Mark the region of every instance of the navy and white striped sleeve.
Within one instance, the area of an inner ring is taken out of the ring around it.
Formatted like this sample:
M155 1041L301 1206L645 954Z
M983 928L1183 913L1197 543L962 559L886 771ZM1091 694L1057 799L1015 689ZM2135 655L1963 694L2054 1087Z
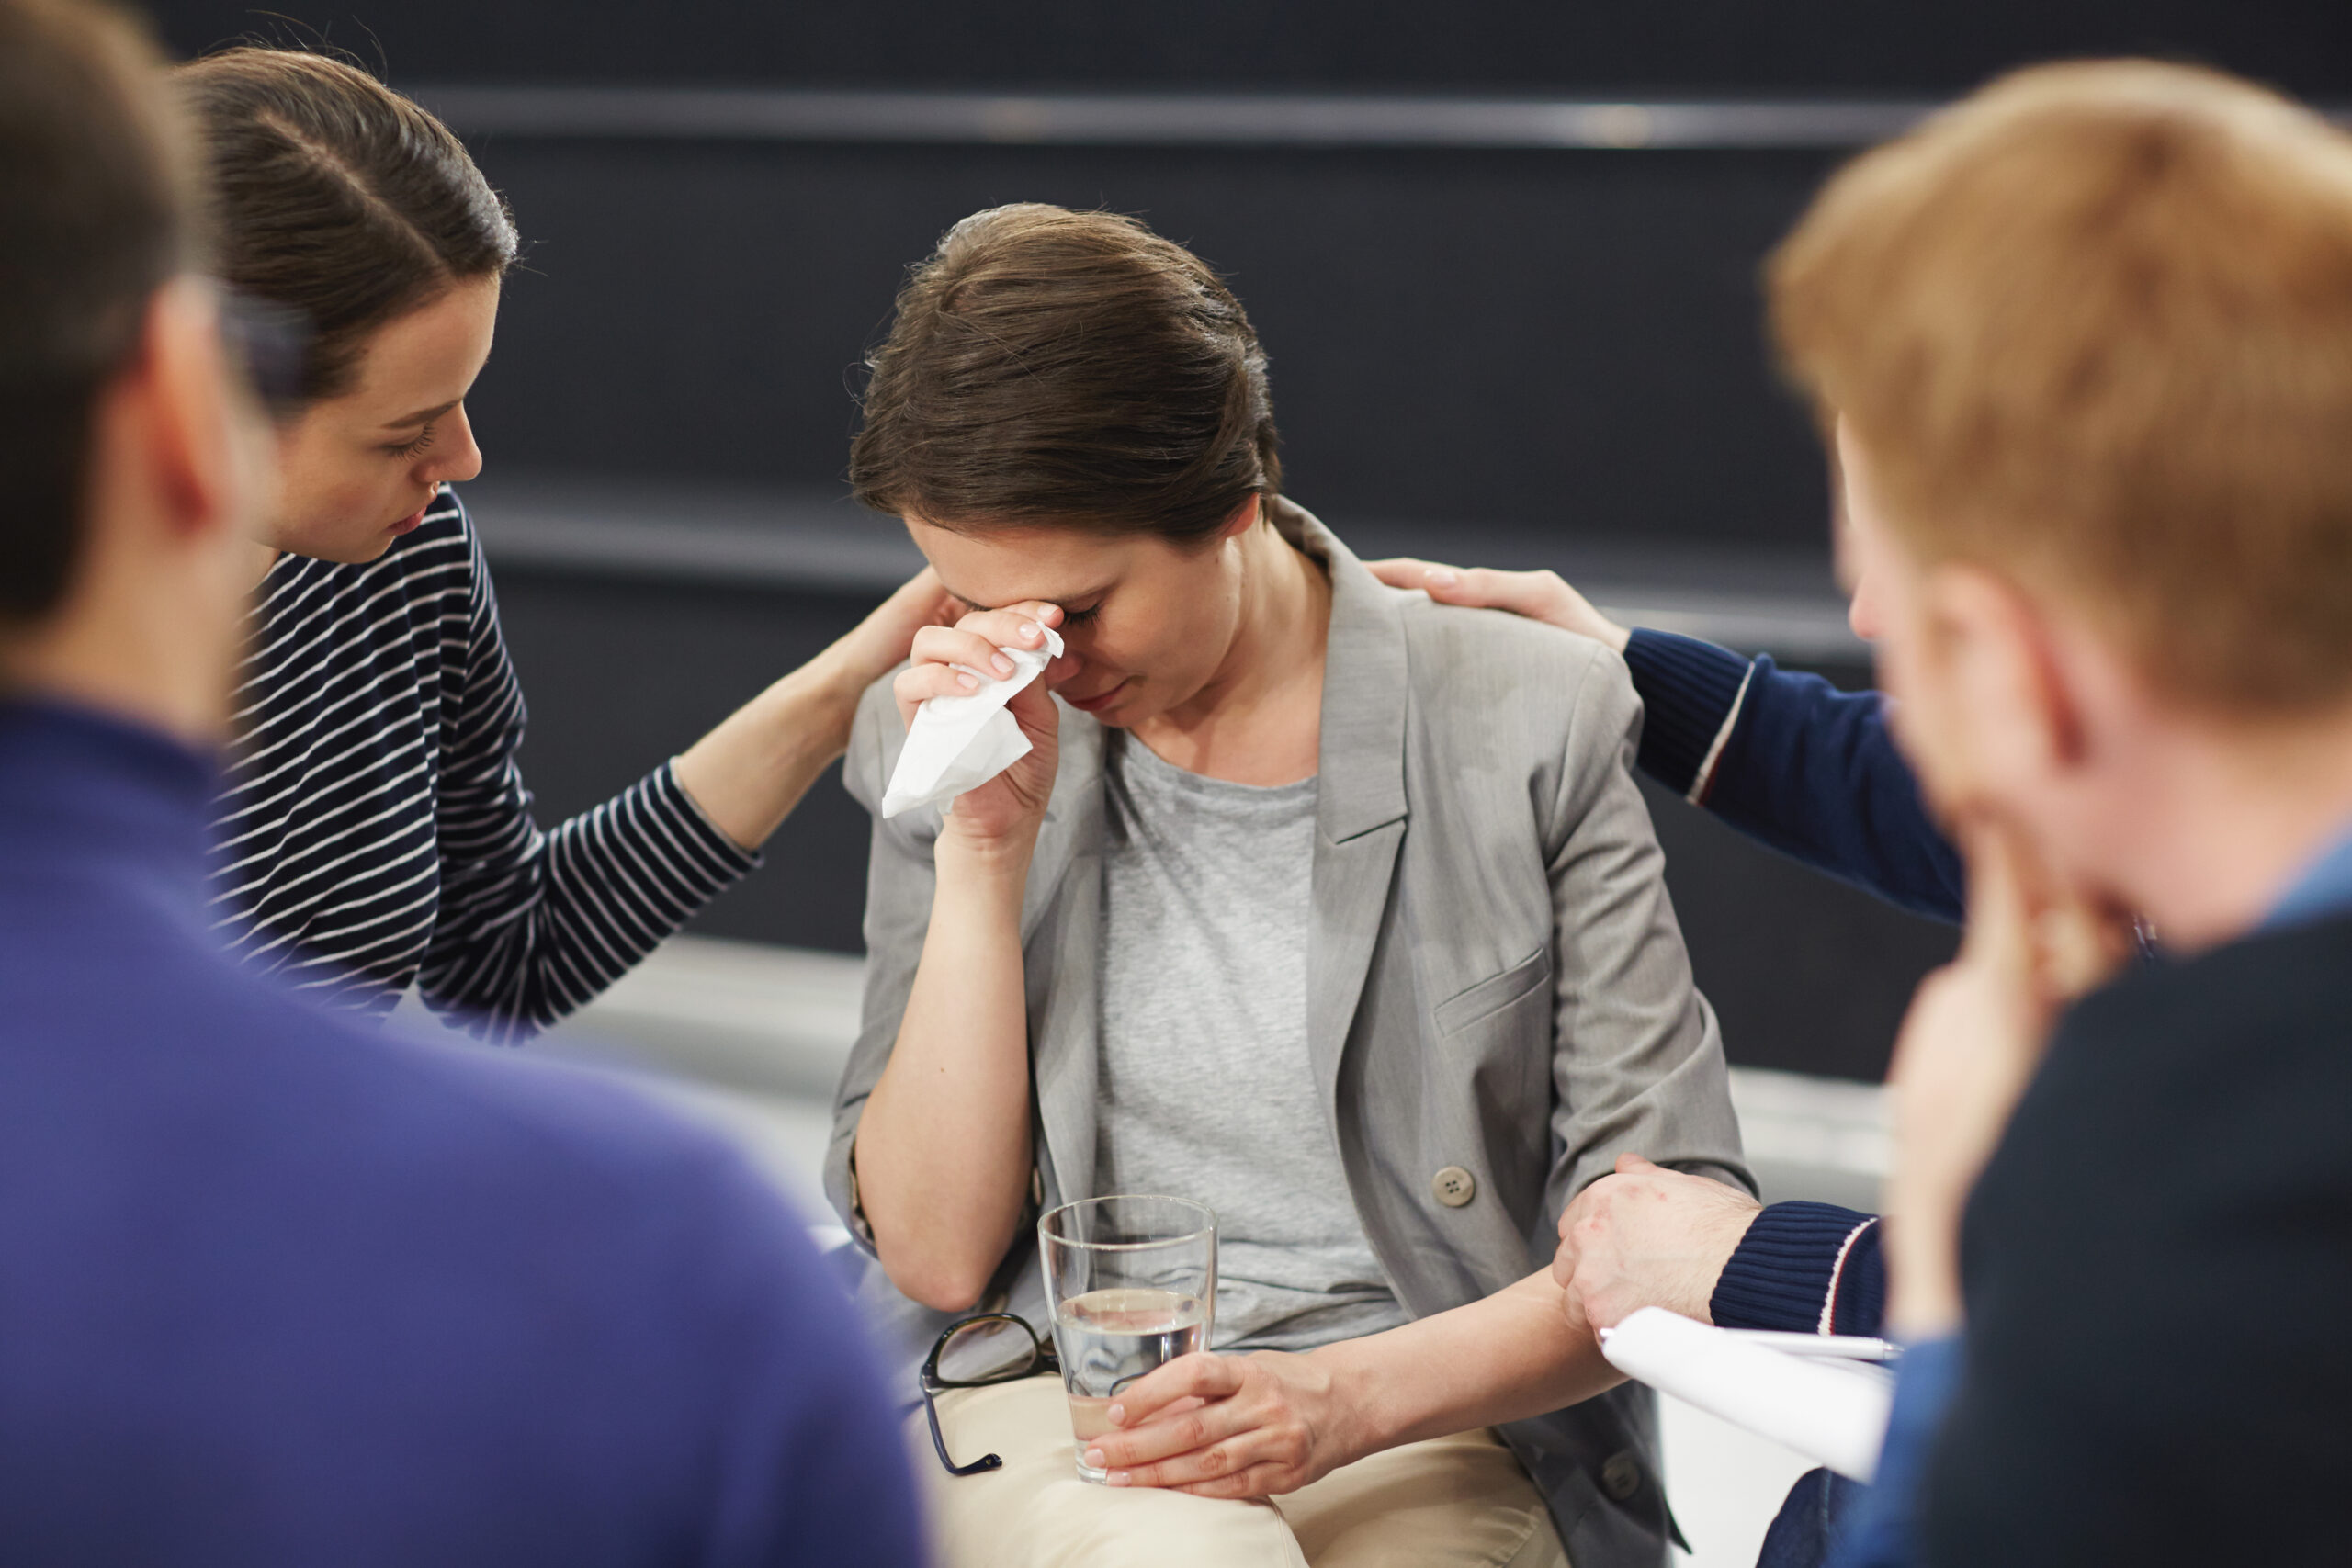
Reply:
M1816 1201L1785 1201L1770 1205L1758 1213L1719 1277L1710 1304L1710 1316L1718 1326L1789 1332L1876 1336L1884 1320L1885 1280L1879 1217Z
M1637 628L1623 655L1646 712L1638 763L1650 775L1747 837L1912 912L1957 923L1964 904L1964 871L1957 852L1926 808L1917 779L1894 742L1880 694L1842 692L1817 675L1780 671L1769 656L1750 660L1693 638Z
M458 1016L477 1035L502 1043L526 1038L591 1000L760 861L708 821L666 763L613 799L546 832L537 825L515 758L526 724L523 694L501 636L494 593L481 547L469 530L472 580L464 623L445 625L445 637L463 637L464 649L445 649L444 733L436 813L443 868L440 906L417 982L421 997L435 1011Z

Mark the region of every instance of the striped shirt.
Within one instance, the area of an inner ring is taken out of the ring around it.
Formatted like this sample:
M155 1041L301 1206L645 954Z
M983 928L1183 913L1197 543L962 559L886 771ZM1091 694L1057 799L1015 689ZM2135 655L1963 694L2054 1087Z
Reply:
M264 579L236 699L236 730L216 807L215 920L236 953L330 1004L383 1015L413 983L425 1004L498 1043L521 1041L590 1000L758 862L704 818L666 763L617 797L547 832L536 825L514 757L526 729L524 698L502 638L491 579L476 536L455 491L445 489L419 525L377 561L351 566L282 554Z

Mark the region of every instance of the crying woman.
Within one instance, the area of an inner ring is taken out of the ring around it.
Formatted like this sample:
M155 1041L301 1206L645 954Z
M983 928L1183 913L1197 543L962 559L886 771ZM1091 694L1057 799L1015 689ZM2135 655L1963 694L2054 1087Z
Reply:
M908 282L871 378L852 475L862 502L901 520L968 615L920 634L910 667L866 695L847 761L849 787L876 807L917 705L1013 669L1001 649L1066 649L1009 706L1033 750L950 806L876 819L871 846L865 1021L836 1108L828 1191L876 1265L865 1293L917 1352L958 1314L1004 1310L1047 1324L1032 1224L1043 1207L1114 1192L1176 1194L1216 1211L1220 1266L1213 1347L1133 1384L1087 1456L1111 1484L1078 1483L1062 1389L1050 1374L944 1393L936 1404L947 1452L1002 1455L1001 1469L933 1479L933 1523L949 1564L1532 1564L1656 1568L1669 1532L1647 1396L1619 1383L1547 1273L1560 1208L1625 1151L1747 1187L1714 1017L1694 987L1646 810L1629 773L1642 714L1620 660L1599 643L1498 614L1441 606L1381 586L1329 527L1283 495L1263 354L1238 301L1199 259L1126 218L1017 205L959 222Z

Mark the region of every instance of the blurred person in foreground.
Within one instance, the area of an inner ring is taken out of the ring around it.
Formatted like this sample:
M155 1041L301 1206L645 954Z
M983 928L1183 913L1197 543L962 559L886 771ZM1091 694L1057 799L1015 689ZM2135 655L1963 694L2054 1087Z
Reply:
M235 967L207 928L205 827L250 578L244 528L272 460L266 431L228 370L220 298L196 273L183 136L147 43L114 13L58 0L0 0L0 456L11 502L0 531L0 1557L45 1563L915 1564L920 1552L904 1462L855 1327L789 1213L736 1155L612 1088L554 1067L408 1042L314 1011Z
M1871 1503L1841 1562L2030 1565L2341 1561L2334 1485L2352 1464L2352 1362L2338 1341L2352 1271L2352 139L2270 93L2196 69L2125 62L2041 68L2008 77L1840 173L1770 265L1771 317L1787 364L1834 429L1846 500L1845 570L1876 594L1879 673L1930 804L1969 849L1972 929L1959 962L1923 986L1896 1050L1897 1168L1890 1188L1891 1322L1911 1344ZM2060 942L2075 911L2142 911L2174 959L2068 999L2098 965Z
M1960 966L1925 992L1897 1069L1911 1145L1983 1140L1931 1181L1909 1159L1892 1230L1922 1262L1898 1325L1916 1334L1957 1319L1951 1282L1928 1283L1973 1172L2064 995L2032 936L2070 899L2138 908L2189 964L2131 977L2074 1012L1971 1229L1971 1296L2005 1309L1972 1325L1973 1392L1942 1461L1939 1533L1984 1560L2246 1552L2240 1525L2292 1562L2316 1551L2316 1482L2281 1495L2282 1476L2341 1466L2352 1438L2341 1385L2302 1379L2301 1361L2342 1362L2302 1327L2324 1322L2345 1281L2352 1105L2324 1028L2344 1003L2311 983L2340 964L2352 694L2352 146L2312 117L2222 77L2121 64L2028 73L1860 164L1831 188L1776 265L1776 310L1798 375L1845 422L1841 567L1900 714L1681 638L1612 626L1551 574L1474 572L1402 560L1374 570L1444 599L1511 608L1621 646L1665 739L1643 744L1654 777L1695 761L1691 795L1766 841L1916 908L1917 848L1957 861L1893 744L1905 738L1938 808L1971 836L1994 881ZM1736 1325L1877 1331L1886 1225L1818 1205L1757 1206L1717 1184L1636 1166L1590 1187L1564 1221L1560 1269L1570 1298L1600 1325L1650 1303ZM2068 1527L2041 1545L1969 1531L2033 1518L2035 1499ZM1915 1364L1902 1431L1928 1429L1920 1387L1942 1350ZM1968 1006L2003 1008L2007 1028L1945 1017Z

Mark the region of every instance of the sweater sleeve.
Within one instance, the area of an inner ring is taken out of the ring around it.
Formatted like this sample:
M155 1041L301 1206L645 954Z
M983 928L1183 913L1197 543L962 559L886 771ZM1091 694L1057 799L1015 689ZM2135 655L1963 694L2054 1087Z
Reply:
M1826 1203L1792 1201L1771 1204L1758 1214L1719 1278L1710 1303L1710 1315L1719 1326L1803 1333L1877 1335L1883 1325L1885 1278L1878 1218Z
M1739 709L1751 670L1749 662L1731 651L1696 638L1639 628L1631 634L1623 657L1645 707L1645 720L1636 764L1656 781L1687 798L1702 798L1726 728Z
M1928 813L1916 777L1894 744L1880 693L1843 693L1818 676L1780 671L1768 656L1750 661L1696 639L1651 631L1635 631L1625 656L1648 715L1640 759L1645 771L1758 842L1917 914L1957 922L1964 907L1964 873L1957 852Z
M526 1038L590 1001L759 861L706 818L666 763L613 799L546 832L537 825L515 758L526 723L522 692L503 643L487 564L469 526L471 578L464 655L445 664L436 822L442 854L442 897L417 983L424 1000L437 1012L458 1016L484 1039L509 1043Z

